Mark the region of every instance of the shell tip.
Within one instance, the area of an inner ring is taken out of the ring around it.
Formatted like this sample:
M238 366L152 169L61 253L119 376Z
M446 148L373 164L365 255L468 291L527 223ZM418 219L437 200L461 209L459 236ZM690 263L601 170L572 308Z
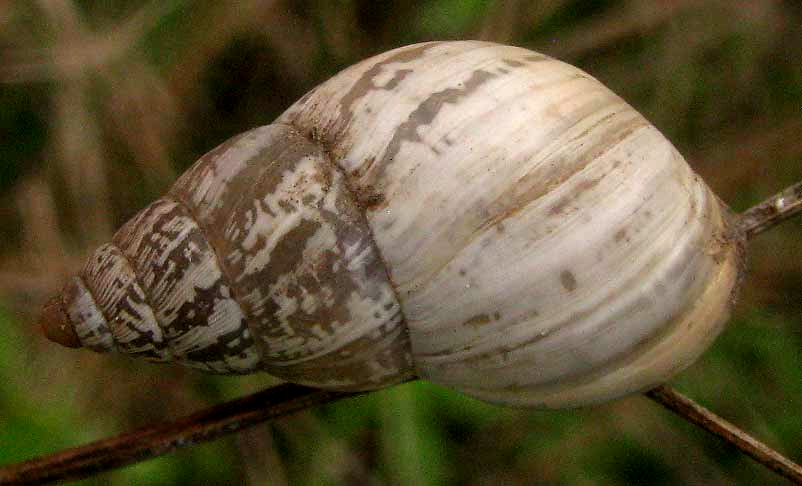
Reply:
M66 347L74 348L78 348L82 346L72 324L63 307L63 301L58 295L48 301L43 307L41 315L39 320L39 324L46 337L50 340Z

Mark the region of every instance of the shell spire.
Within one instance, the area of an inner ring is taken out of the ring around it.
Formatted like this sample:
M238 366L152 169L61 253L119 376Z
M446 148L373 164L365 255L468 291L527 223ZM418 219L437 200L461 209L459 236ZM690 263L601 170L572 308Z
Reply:
M361 211L326 154L292 127L278 124L255 129L229 140L205 155L177 181L168 194L139 212L90 258L81 274L68 281L56 306L45 308L46 335L61 343L79 344L97 351L116 351L158 362L172 362L214 373L248 373L261 370L300 383L338 389L365 389L396 383L413 375L408 339L398 302Z
M64 305L59 295L50 299L43 307L39 321L39 325L46 337L50 340L63 346L71 348L78 348L83 345L75 331L74 326L65 312Z

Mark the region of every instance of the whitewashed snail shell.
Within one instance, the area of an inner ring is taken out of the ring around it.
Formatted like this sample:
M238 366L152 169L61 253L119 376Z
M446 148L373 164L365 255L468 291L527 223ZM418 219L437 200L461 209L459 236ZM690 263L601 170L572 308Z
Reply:
M491 402L540 407L575 406L607 400L660 384L687 366L711 344L727 318L742 265L741 240L728 211L665 138L634 109L592 77L577 68L529 50L481 42L429 42L400 48L355 64L311 91L271 124L234 137L205 155L161 198L139 213L90 259L85 269L44 309L43 324L49 336L62 344L128 353L156 361L170 361L217 373L245 373L262 370L294 382L331 389L358 390L377 388L419 376Z

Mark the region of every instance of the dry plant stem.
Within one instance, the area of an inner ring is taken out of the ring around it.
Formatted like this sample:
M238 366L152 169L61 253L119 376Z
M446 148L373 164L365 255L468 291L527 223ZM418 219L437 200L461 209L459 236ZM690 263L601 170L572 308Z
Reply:
M341 393L324 391L291 384L284 384L204 410L176 421L146 427L117 436L21 463L0 468L0 485L21 484L39 484L53 481L86 477L94 473L134 463L165 454L183 446L210 440L250 426L317 405L357 395L356 393ZM656 401L688 421L724 439L770 469L797 483L802 485L802 468L738 428L668 386L662 386L645 393L647 397ZM802 213L802 181L748 210L741 215L739 226L746 236L750 238L797 214Z
M795 215L802 213L802 181L789 187L783 191L769 198L744 212L740 216L740 226L748 239Z
M245 397L227 402L175 421L144 427L127 433L17 464L0 468L0 485L41 484L56 481L81 479L100 472L139 462L171 452L177 448L211 440L300 410L354 396L359 394L331 392L290 384L283 384ZM644 394L688 421L725 440L770 469L798 484L802 484L802 468L790 460L735 426L668 386L661 386Z
M40 484L57 481L82 479L96 473L139 462L168 453L178 448L210 440L239 431L247 427L318 405L357 395L353 393L332 392L290 384L283 384L257 393L209 408L175 421L147 426L119 435L21 463L0 468L0 485Z
M802 484L802 466L798 465L761 442L752 437L734 425L670 387L666 386L661 386L644 393L647 397L659 403L688 421L727 441L758 462L786 478L797 484Z

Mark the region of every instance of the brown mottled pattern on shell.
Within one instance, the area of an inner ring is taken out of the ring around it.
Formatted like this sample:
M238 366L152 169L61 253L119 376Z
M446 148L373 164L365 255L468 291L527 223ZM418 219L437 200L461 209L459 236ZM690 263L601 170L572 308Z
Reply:
M64 300L66 304L66 312L82 345L97 352L105 352L113 349L114 343L112 335L102 313L98 308L92 296L84 284L80 276L74 276L68 281L63 290Z
M348 184L359 196L399 292L404 295L421 287L477 235L543 196L586 166L602 152L648 124L638 113L582 72L537 53L504 46L504 57L497 52L502 46L478 42L445 43L435 42L401 48L360 63L320 86L281 115L277 121L292 124L320 139L336 157L335 162L348 176ZM554 107L560 103L560 87L575 81L586 84L591 95L573 96L571 113L548 114L561 122L541 123L540 114L514 111L526 108L520 97L554 97ZM506 120L491 130L477 128L502 111ZM432 215L400 221L397 215L424 209ZM583 143L589 133L605 135L605 143ZM459 191L449 186L482 187L481 191ZM462 120L449 117L458 107L464 107ZM378 110L392 97L394 105L386 110ZM551 77L540 75L540 71L553 70ZM414 190L415 202L404 194ZM533 146L525 152L521 146ZM421 78L428 82L421 88Z
M174 183L169 193L170 197L181 201L191 209L198 224L207 230L206 235L213 249L225 245L224 236L220 230L227 222L229 215L226 211L232 200L242 197L242 190L250 186L266 171L270 171L274 162L279 159L285 151L293 149L292 145L274 143L281 139L284 129L273 125L269 125L256 128L227 140L203 156Z
M316 140L320 140L331 152L337 162L345 171L349 186L358 197L369 205L378 198L384 198L388 180L387 167L392 164L404 143L423 144L436 153L440 150L423 137L427 126L432 124L442 109L459 104L491 80L507 77L511 71L511 61L518 67L553 60L547 56L531 51L517 61L477 55L478 51L483 49L489 52L498 45L479 42L447 42L435 41L408 46L381 54L350 67L304 96L277 119L277 123L289 123ZM358 161L354 167L342 163L359 140L369 140L371 136L360 131L365 127L352 122L356 120L375 120L375 124L391 122L395 125L390 139L379 141L384 151L368 161ZM384 92L394 94L400 99L406 97L401 104L411 104L410 108L402 110L405 114L402 120L384 119L386 112L376 109L373 95ZM440 66L450 60L459 58L472 63L472 68L463 67L460 75L468 74L466 79L451 79L452 73ZM419 86L410 88L409 75L431 74L432 83L443 87L434 91ZM474 111L471 118L482 119L482 114ZM496 108L494 103L487 103L486 110ZM426 97L418 98L425 91Z
M103 316L107 316L107 325L114 339L115 347L122 352L143 357L155 361L169 361L173 355L169 350L151 309L146 300L145 295L125 257L118 248L111 244L105 244L97 249L93 256L88 262L84 270L86 286L95 301Z
M334 353L312 360L300 362L292 366L272 367L268 371L291 382L312 386L321 386L341 390L361 390L378 388L402 382L416 377L409 348L409 336L405 327L399 324L385 334L371 333L359 341L351 343Z
M284 378L304 376L302 382L337 388L362 388L400 381L410 376L411 360L400 308L367 226L337 170L319 149L289 126L274 125L253 130L259 137L242 137L226 143L189 170L176 184L170 194L191 206L215 248L264 354L265 369Z
M409 71L404 69L397 70L391 80L383 85L374 81L377 75L397 63L410 63L424 56L428 51L442 43L437 41L413 45L381 54L345 69L336 78L349 80L353 77L351 73L362 71L369 62L370 67L353 83L343 86L344 90L328 97L320 96L320 91L316 89L309 92L296 102L282 117L284 123L291 123L299 113L310 114L316 123L300 124L303 132L307 137L316 140L322 140L332 151L332 155L336 160L341 157L345 148L340 137L357 113L353 106L362 101L365 93L376 90L394 90ZM323 85L330 84L331 80Z
M114 241L123 251L134 267L176 361L186 365L217 373L237 373L248 372L258 368L260 358L241 311L219 269L216 256L202 232L184 206L173 201L162 199L153 203L125 224L115 236Z

